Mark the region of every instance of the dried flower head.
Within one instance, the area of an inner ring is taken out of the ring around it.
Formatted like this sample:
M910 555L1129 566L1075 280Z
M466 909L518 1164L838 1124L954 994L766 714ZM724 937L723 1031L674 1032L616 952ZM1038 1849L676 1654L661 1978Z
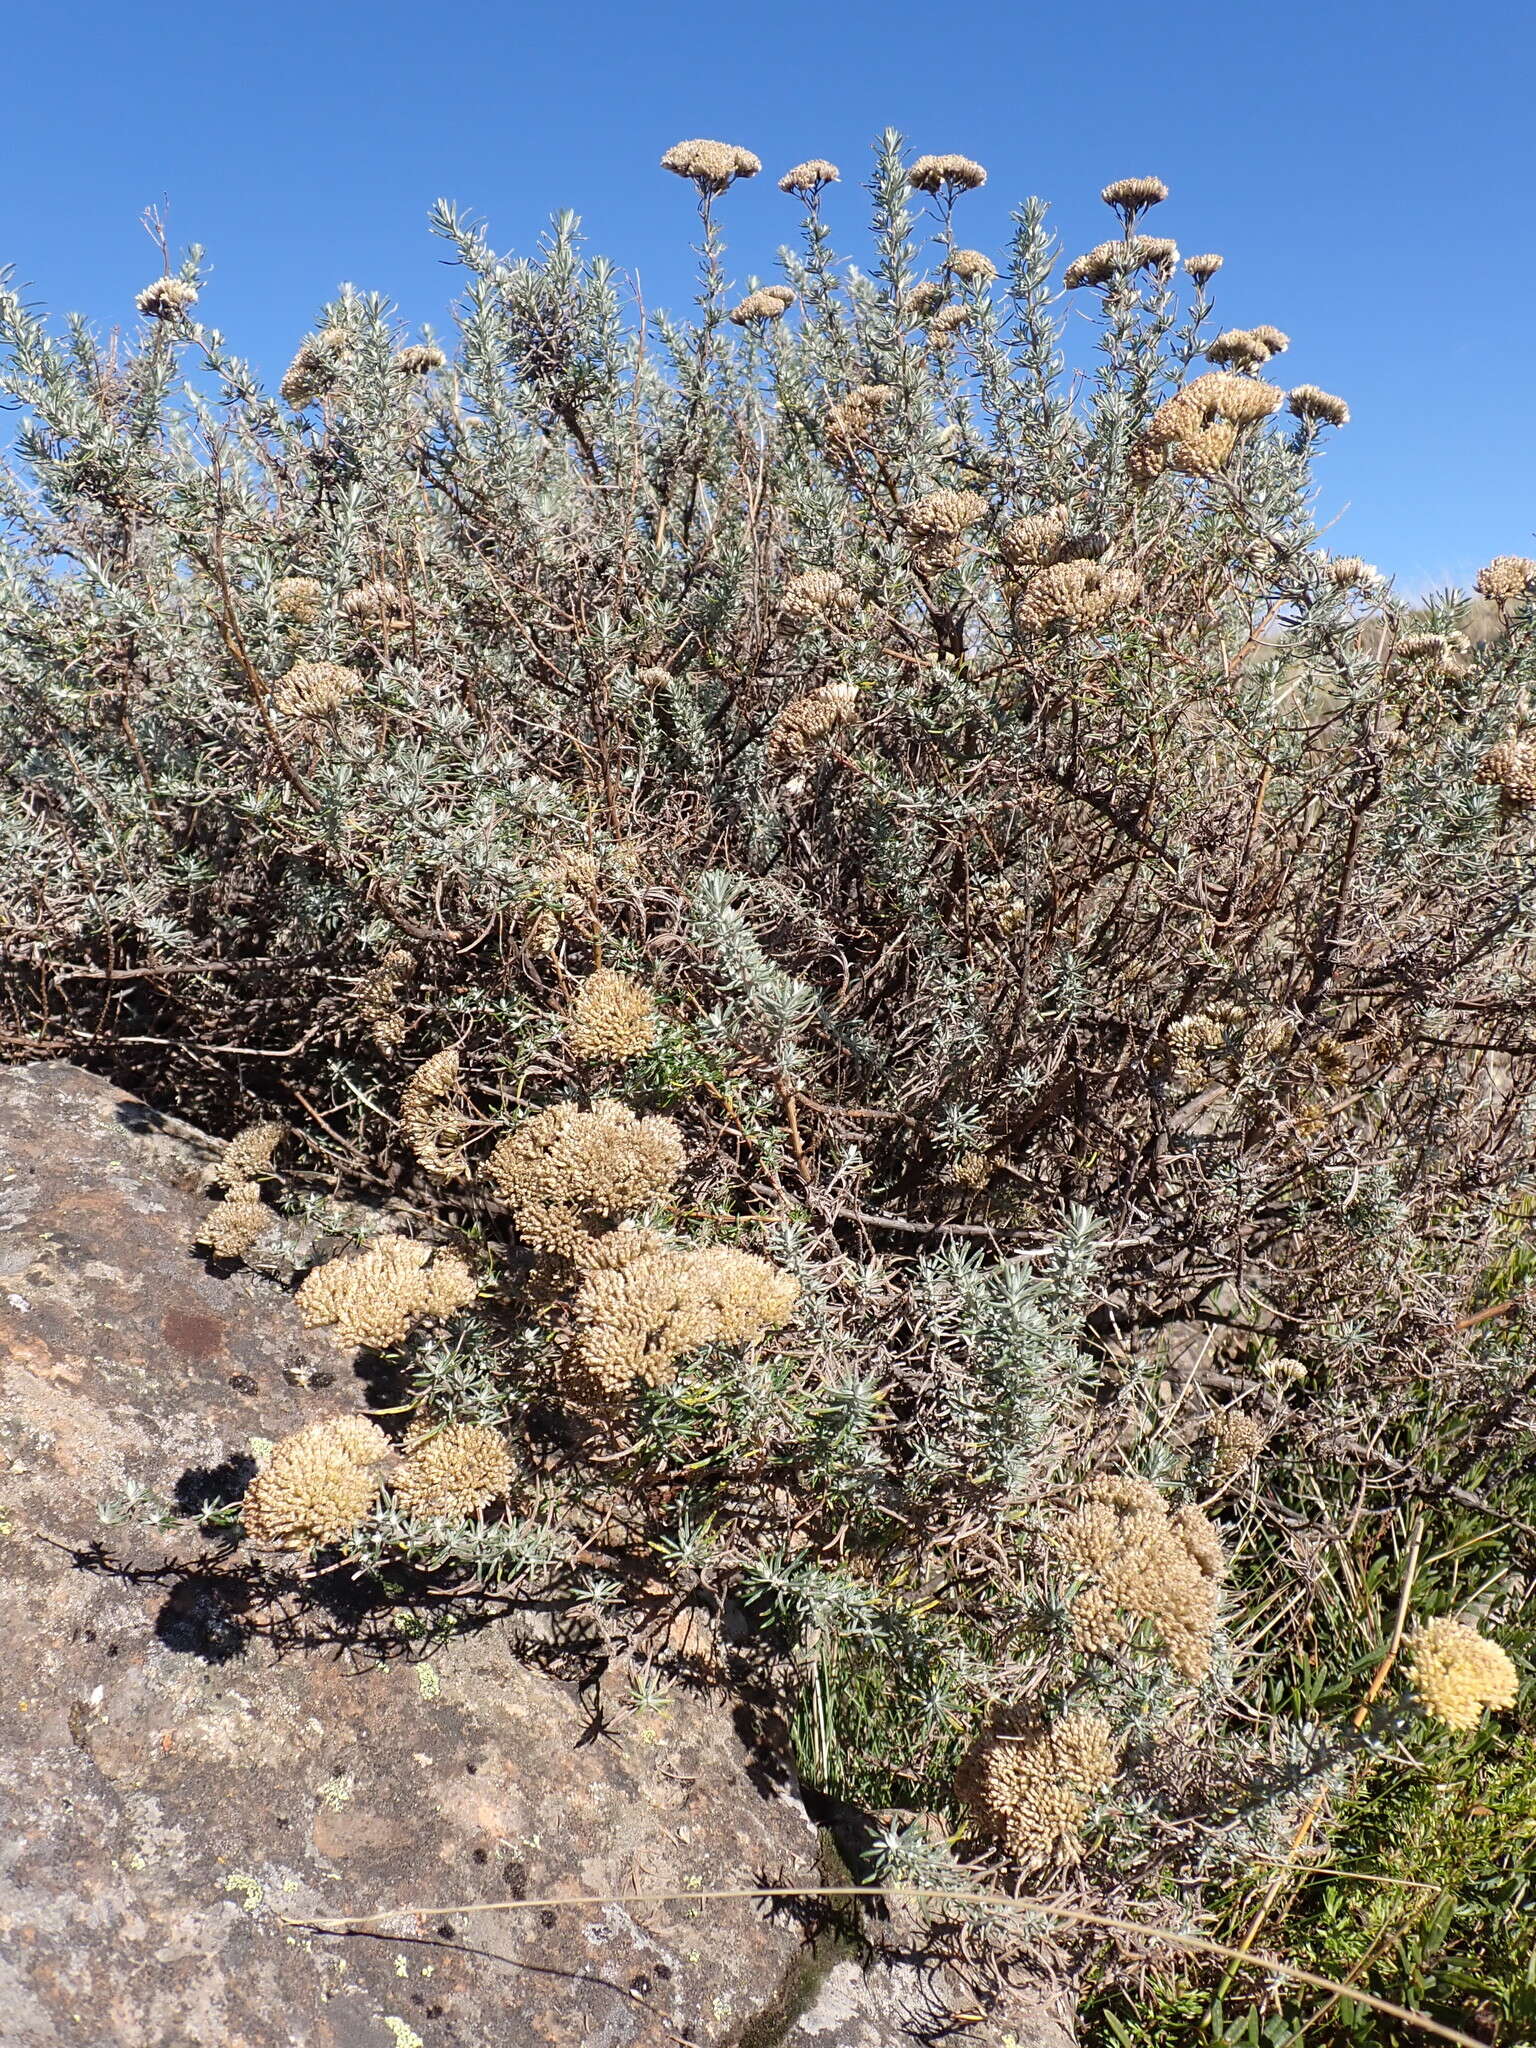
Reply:
M944 285L934 280L923 280L911 288L903 303L905 314L914 323L926 322L946 302L947 292Z
M1225 1485L1245 1472L1258 1458L1265 1441L1263 1429L1253 1416L1240 1410L1225 1410L1214 1419L1208 1436L1210 1473L1214 1485Z
M937 193L946 188L952 192L975 190L985 184L987 173L980 164L962 155L954 154L921 155L913 164L909 175L912 186L919 191Z
M1238 431L1273 414L1284 400L1280 389L1256 378L1218 369L1199 376L1156 409L1133 450L1132 469L1138 481L1147 482L1167 467L1206 477L1217 474L1235 449Z
M816 196L826 185L838 181L840 174L837 166L824 159L810 159L794 166L783 174L778 182L778 189L788 194L803 196Z
M803 761L817 752L839 728L856 718L861 694L856 684L841 681L823 684L815 690L791 700L779 712L768 732L767 749L770 759Z
M1179 254L1176 244L1168 238L1135 235L1103 242L1069 263L1063 273L1063 284L1070 290L1086 285L1104 287L1138 270L1147 269L1169 272L1178 264Z
M865 437L898 395L893 386L875 384L856 386L826 408L825 429L829 442L846 443Z
M244 1128L227 1142L210 1177L215 1183L228 1186L238 1182L257 1181L273 1175L277 1147L288 1134L288 1126L281 1121L264 1120Z
M949 257L947 267L953 275L968 283L989 283L999 275L996 266L983 251L965 248L952 251Z
M1107 1789L1120 1770L1121 1746L1104 1717L1077 1709L1052 1725L1004 1716L973 1745L958 1769L954 1791L980 1833L998 1845L1010 1861L1024 1870L1076 1863L1082 1855L1081 1827L1093 1800Z
M311 1423L276 1442L267 1462L248 1487L242 1507L242 1518L249 1541L259 1545L308 1550L341 1542L366 1520L380 1487L379 1468L390 1455L390 1441L378 1426L360 1417L348 1416Z
M688 1253L690 1281L710 1305L712 1327L710 1341L736 1345L755 1341L769 1330L781 1327L791 1318L800 1297L800 1282L762 1257L728 1246L710 1246Z
M359 697L363 690L363 679L356 669L332 662L303 660L294 664L274 687L271 698L272 709L281 717L297 719L315 719L331 715Z
M1423 1623L1408 1641L1408 1664L1411 1683L1426 1713L1461 1733L1477 1727L1485 1708L1506 1709L1514 1707L1518 1693L1518 1673L1512 1660L1499 1644L1479 1634L1475 1628L1445 1616Z
M573 1306L573 1335L562 1364L562 1383L575 1398L594 1400L622 1399L637 1387L667 1384L682 1356L709 1341L711 1322L707 1300L689 1284L686 1257L668 1248L615 1266L600 1266L585 1272Z
M1221 255L1209 252L1194 254L1186 259L1183 266L1186 273L1198 285L1203 286L1223 267L1224 259Z
M1442 662L1451 651L1452 643L1447 635L1434 632L1403 634L1394 643L1392 653L1397 660L1412 662Z
M579 1059L590 1061L628 1061L655 1048L659 1034L658 1020L651 993L625 973L599 968L584 982L569 1010L566 1037L571 1052Z
M1003 525L998 534L999 548L1005 560L1015 566L1041 566L1064 557L1071 524L1071 514L1068 506L1057 504L1040 513L1021 515Z
M946 305L934 314L928 324L928 334L931 339L941 341L968 327L973 319L969 308L959 305Z
M1248 330L1255 339L1261 342L1269 351L1272 356L1287 351L1290 344L1289 336L1274 326L1266 324L1259 324Z
M1254 331L1240 329L1231 329L1218 334L1205 350L1206 359L1221 367L1241 370L1256 369L1268 361L1274 352Z
M790 288L770 286L751 293L731 310L728 317L735 324L744 326L753 321L769 321L781 319L796 296Z
M591 1250L595 1240L620 1220L655 1201L669 1190L683 1163L682 1133L673 1121L656 1115L640 1119L621 1104L603 1097L587 1112L562 1103L533 1115L497 1144L486 1165L486 1180L493 1192L511 1208L519 1233L534 1248L578 1261Z
M1368 588L1380 582L1380 572L1359 557L1340 556L1329 559L1324 570L1328 580L1338 589Z
M408 608L404 595L392 579L385 577L375 577L343 593L340 601L343 614L353 623L366 626L397 621L406 617Z
M1301 385L1291 390L1288 399L1288 407L1292 414L1303 421L1318 422L1340 428L1349 422L1350 416L1348 405L1344 400L1313 385Z
M240 1259L277 1219L276 1212L262 1201L259 1181L234 1181L228 1185L222 1199L208 1210L196 1242L207 1245L217 1259Z
M403 375L423 376L443 368L447 361L446 353L434 343L405 345L394 354L393 363L395 370Z
M1497 786L1505 804L1520 810L1536 803L1536 737L1511 735L1497 743L1484 755L1477 772L1477 780L1483 784Z
M324 587L317 579L307 576L292 576L277 579L271 588L275 608L281 615L301 623L311 623L320 615L325 595Z
M349 338L343 329L329 328L303 340L280 381L279 394L294 410L301 410L333 391L342 379Z
M502 1436L490 1427L461 1423L440 1424L420 1419L412 1423L403 1442L403 1460L391 1484L394 1502L405 1514L459 1521L466 1520L506 1494L513 1479L513 1462Z
M1135 602L1141 591L1140 577L1127 568L1107 568L1097 561L1077 559L1048 563L1035 574L1013 608L1016 621L1022 631L1040 631L1054 624L1092 630Z
M463 1147L467 1128L465 1103L460 1087L460 1059L456 1048L445 1048L430 1057L412 1073L401 1094L400 1131L418 1163L431 1179L444 1179L462 1176L469 1166Z
M1085 1650L1109 1650L1125 1643L1139 1621L1155 1629L1167 1658L1190 1683L1199 1683L1208 1672L1212 1643L1219 1617L1219 1583L1226 1567L1217 1531L1198 1510L1185 1506L1171 1515L1157 1488L1137 1480L1116 1480L1092 1484L1082 1505L1056 1529L1051 1540L1064 1559L1090 1579L1071 1604L1070 1619L1075 1642Z
M415 957L405 949L395 948L387 952L376 968L360 981L356 990L359 1012L369 1024L374 1041L380 1051L391 1052L402 1042L409 1028L400 1001L402 992L415 976L417 965Z
M1170 190L1164 181L1156 177L1130 177L1113 181L1102 189L1100 196L1105 204L1130 217L1166 200Z
M471 1304L478 1289L473 1275L459 1255L389 1233L373 1239L362 1250L312 1268L294 1296L301 1319L308 1327L327 1326L334 1341L343 1348L387 1349L402 1343L411 1329L422 1320L446 1317Z
M856 609L858 604L857 593L849 587L838 570L810 567L790 577L783 588L780 599L781 610L790 619L801 621L824 619Z
M753 153L738 146L705 139L691 139L674 144L660 158L661 167L690 180L705 194L722 194L733 181L758 175L762 167L760 159Z
M1504 605L1518 602L1536 590L1536 560L1514 555L1503 555L1493 559L1479 571L1475 580L1475 587L1479 593L1494 602Z
M168 274L155 280L136 295L135 304L138 311L147 317L169 322L182 317L199 298L198 286L190 280Z
M942 488L902 506L899 517L911 532L927 536L956 536L986 517L989 501L980 493L962 489Z
M573 1306L573 1334L561 1368L564 1384L578 1398L608 1400L624 1397L638 1387L667 1384L684 1356L710 1342L745 1343L788 1320L799 1296L798 1282L757 1256L726 1247L684 1248L667 1246L650 1233L615 1232L587 1265ZM616 1238L615 1256L601 1256Z

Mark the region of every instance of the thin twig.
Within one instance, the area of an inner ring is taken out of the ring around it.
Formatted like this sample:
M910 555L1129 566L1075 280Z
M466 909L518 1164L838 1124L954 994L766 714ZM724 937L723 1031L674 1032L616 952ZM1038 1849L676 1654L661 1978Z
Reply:
M1218 1956L1336 1996L1343 1994L1379 2013L1463 2048L1488 2048L1484 2041L1412 2010L1272 1956L1243 1954L1212 1938L1170 1930L1029 1896L1006 1896L990 1891L958 1892L910 1885L848 1886L727 1887L689 1891L665 1891L542 1897L439 1905L406 1905L371 1914L315 1918L275 1914L278 1923L322 1933L359 1934L394 1918L452 1918L492 1912L519 1912L655 1904L826 1898L868 1899L884 1902L926 1897L954 1905L974 1905L1041 1913L1076 1924L1139 1939L1161 1940L1197 1953Z

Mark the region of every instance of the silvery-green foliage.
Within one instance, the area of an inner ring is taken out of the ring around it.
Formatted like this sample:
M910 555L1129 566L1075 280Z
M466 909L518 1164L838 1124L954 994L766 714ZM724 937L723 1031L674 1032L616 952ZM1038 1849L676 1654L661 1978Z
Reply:
M269 1269L294 1272L320 1247L305 1206L340 1190L469 1253L484 1284L476 1313L407 1347L406 1386L431 1413L503 1428L518 1456L517 1498L473 1525L425 1526L380 1509L357 1555L611 1610L652 1570L768 1617L802 1696L806 1752L828 1783L883 1804L940 1798L959 1745L996 1701L1056 1704L1088 1685L1150 1746L1170 1740L1171 1686L1145 1642L1096 1661L1077 1650L1049 1532L1089 1478L1130 1470L1191 1499L1198 1430L1220 1404L1260 1412L1296 1487L1404 1426L1434 1386L1472 1441L1498 1446L1507 1402L1463 1317L1530 1184L1535 843L1529 809L1477 779L1490 746L1529 720L1536 665L1531 609L1439 597L1417 619L1387 584L1339 582L1313 511L1326 432L1277 411L1208 478L1146 465L1151 414L1206 366L1216 295L1160 265L1069 294L1043 202L1022 205L992 282L950 270L966 200L914 192L899 135L876 148L870 238L850 261L846 187L808 210L781 266L800 303L783 319L733 324L728 192L702 204L693 312L645 314L565 213L519 257L446 204L432 218L461 283L436 368L401 368L402 324L381 297L343 289L303 337L324 375L274 395L211 325L146 319L122 342L46 322L9 282L0 291L0 395L16 422L0 481L0 929L7 1052L79 1058L223 1134L270 1115L294 1127ZM796 1320L757 1349L705 1346L618 1416L572 1415L558 1393L561 1328L480 1165L514 1117L606 1092L680 1124L688 1166L658 1226L772 1255L803 1283ZM597 966L619 966L655 991L659 1042L625 1069L583 1066L566 1044L569 1000ZM400 1142L399 1097L413 1067L451 1044L459 1053L471 1171L435 1181ZM1115 572L1123 601L1105 615L1039 613L1042 569L1011 546L1015 521L1053 513L1063 560ZM1134 1855L1164 1869L1200 1832L1148 1778ZM1213 1746L1246 1740L1222 1704L1244 1669L1222 1648L1208 1693ZM328 709L307 711L287 687L306 662L351 671ZM1312 1570L1292 1508L1261 1531L1286 1571ZM940 491L976 512L955 535L926 533L924 503ZM1232 1545L1254 1525L1235 1488L1210 1504ZM825 608L785 598L807 569L841 578ZM924 285L965 316L947 330L919 312ZM1442 659L1396 651L1425 631L1446 636Z

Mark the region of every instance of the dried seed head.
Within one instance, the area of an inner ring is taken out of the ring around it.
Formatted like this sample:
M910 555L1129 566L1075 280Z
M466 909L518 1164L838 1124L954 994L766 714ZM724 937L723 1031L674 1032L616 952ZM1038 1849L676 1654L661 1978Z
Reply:
M1220 370L1202 374L1156 409L1132 452L1132 474L1138 482L1147 482L1168 467L1203 477L1217 474L1235 449L1238 430L1273 414L1284 400L1280 390L1258 378Z
M1004 1716L972 1746L956 1773L955 1792L979 1830L1024 1870L1075 1863L1082 1855L1081 1827L1092 1801L1106 1790L1119 1772L1122 1746L1103 1717L1077 1709L1052 1725Z
M910 532L924 536L956 536L985 517L989 508L987 497L977 492L960 489L942 488L901 506L899 516Z
M1219 475L1234 451L1237 437L1237 428L1230 422L1219 421L1195 431L1167 449L1168 467L1181 473L1208 478Z
M1514 1707L1518 1693L1518 1673L1511 1658L1499 1644L1480 1635L1476 1629L1446 1616L1425 1622L1408 1641L1409 1679L1426 1713L1458 1732L1476 1728L1485 1708L1505 1709Z
M257 1181L273 1175L276 1148L288 1134L288 1126L281 1121L267 1120L245 1127L226 1143L211 1177L216 1184L229 1186L238 1182Z
M393 366L401 375L422 376L443 368L446 364L447 358L443 350L433 343L407 345L398 350L393 357Z
M1254 331L1231 328L1219 334L1205 350L1207 360L1223 368L1243 370L1260 368L1274 352Z
M576 1058L589 1061L626 1061L652 1050L658 1041L660 1027L650 992L623 972L600 968L584 982L570 1008L566 1034L568 1046Z
M1503 555L1495 558L1478 572L1475 583L1478 592L1492 601L1504 605L1516 603L1536 590L1536 561L1515 555Z
M1141 591L1140 577L1126 568L1107 568L1097 561L1077 559L1048 563L1035 574L1013 608L1020 631L1037 632L1057 623L1081 630L1092 630L1135 602Z
M775 719L766 739L769 758L776 761L802 761L814 755L840 727L856 718L861 693L855 683L830 682L785 704Z
M1223 266L1224 258L1218 254L1207 252L1194 255L1186 259L1183 266L1185 271L1197 285L1205 285Z
M1169 272L1178 264L1179 254L1176 244L1167 238L1135 235L1103 242L1069 263L1063 273L1063 285L1071 290L1085 285L1103 287L1138 270L1147 269Z
M825 416L825 431L830 442L848 442L866 435L898 395L893 386L875 384L857 386L828 406Z
M499 1142L486 1165L486 1179L493 1192L511 1208L521 1237L537 1249L580 1261L597 1239L621 1219L659 1199L670 1188L683 1164L682 1134L675 1122L657 1115L638 1120L624 1105L603 1097L587 1112L564 1103L534 1114Z
M1272 356L1284 352L1290 347L1289 336L1272 325L1260 324L1249 330L1253 337L1264 345Z
M989 283L998 276L997 268L984 252L972 249L957 249L952 252L948 260L948 268L953 275L968 283Z
M342 613L354 624L369 625L398 621L406 616L408 609L406 599L394 581L386 577L375 577L343 593L340 601Z
M1239 427L1255 424L1278 411L1284 399L1280 389L1255 377L1234 375L1228 372L1216 371L1203 374L1186 386L1182 395L1190 404L1198 408L1203 420L1219 417Z
M467 1129L465 1102L459 1086L460 1066L458 1050L448 1047L429 1057L411 1076L401 1093L400 1132L417 1161L430 1178L447 1179L462 1176L469 1167L463 1147Z
M1167 199L1170 190L1165 182L1156 177L1131 177L1113 181L1102 189L1100 196L1104 203L1129 218Z
M1536 738L1510 736L1496 744L1484 755L1477 772L1477 781L1498 787L1504 803L1519 809L1536 804Z
M1068 506L1058 504L1048 507L1044 512L1018 516L1002 527L998 535L999 548L1005 560L1015 566L1040 566L1063 558L1070 529L1071 515Z
M417 965L414 955L403 949L395 948L386 953L376 968L359 982L356 990L359 1012L370 1025L375 1044L383 1052L392 1052L407 1035L408 1025L400 1003L401 993L415 976Z
M350 337L342 329L329 328L303 339L279 385L280 396L295 410L301 410L334 390L341 381Z
M278 1219L275 1211L262 1202L260 1183L235 1181L228 1185L223 1198L210 1209L198 1234L196 1242L207 1245L217 1259L242 1259L247 1250Z
M380 1485L378 1469L390 1454L389 1438L376 1425L360 1417L349 1416L311 1423L276 1442L268 1461L249 1486L241 1509L247 1537L255 1544L306 1550L341 1542L361 1525L371 1510Z
M1341 427L1349 422L1350 416L1348 405L1343 399L1311 385L1302 385L1290 390L1287 407L1298 419Z
M359 1251L312 1268L294 1296L301 1319L308 1327L326 1326L338 1347L383 1350L399 1345L419 1321L448 1317L473 1302L478 1287L467 1265L455 1254L394 1235L382 1235Z
M1329 581L1338 589L1368 588L1380 582L1380 574L1373 566L1356 557L1345 556L1332 558L1326 563L1325 573Z
M788 194L812 197L828 184L839 181L838 167L824 159L811 159L794 166L780 177L778 183L779 189Z
M331 715L359 697L363 690L363 679L355 669L336 663L306 660L295 663L276 685L271 696L271 707L281 718L314 719Z
M395 1504L408 1515L461 1521L468 1519L508 1492L513 1476L513 1462L501 1435L493 1428L461 1423L437 1424L419 1419L410 1425L403 1444L403 1461L391 1484Z
M941 341L971 325L972 315L970 309L960 305L946 305L934 314L928 324L928 332L930 339Z
M797 573L788 580L781 593L780 606L787 618L803 621L828 618L857 608L858 598L838 571L824 568L810 568Z
M301 623L311 623L319 616L325 596L324 586L316 579L305 576L292 576L277 579L272 586L273 603L280 614Z
M735 324L744 326L753 321L770 321L782 318L796 295L787 287L770 286L753 292L731 310L728 317Z
M1206 1676L1219 1615L1219 1584L1226 1566L1217 1531L1198 1510L1185 1506L1171 1515L1158 1491L1143 1481L1117 1480L1090 1485L1083 1504L1054 1531L1051 1541L1066 1561L1090 1578L1069 1609L1072 1632L1081 1649L1107 1651L1126 1642L1138 1621L1150 1622L1160 1637L1165 1656L1186 1679L1196 1684Z
M1447 635L1431 632L1401 635L1394 644L1392 651L1395 658L1410 662L1431 661L1441 662L1451 651L1451 642Z
M147 317L168 322L181 318L198 301L199 289L193 281L169 275L157 279L137 294L135 304L138 311Z
M913 163L909 176L913 188L928 193L937 193L946 188L953 192L973 190L985 185L987 173L980 164L962 155L954 154L922 155Z
M1262 1428L1254 1417L1239 1410L1226 1410L1215 1418L1209 1433L1210 1469L1212 1481L1217 1485L1225 1485L1245 1472L1258 1458L1265 1440Z
M758 175L762 163L755 154L738 146L710 140L692 139L673 144L660 158L661 167L694 182L702 194L723 193L733 181Z
M904 310L908 318L915 323L926 322L945 303L947 295L945 287L939 282L932 280L923 280L916 285L907 293L904 303Z
M620 1231L612 1255L588 1260L573 1308L573 1336L562 1364L562 1382L578 1399L621 1399L639 1386L667 1384L682 1357L708 1343L744 1344L788 1320L799 1296L798 1282L759 1257L726 1247L669 1248L651 1233Z

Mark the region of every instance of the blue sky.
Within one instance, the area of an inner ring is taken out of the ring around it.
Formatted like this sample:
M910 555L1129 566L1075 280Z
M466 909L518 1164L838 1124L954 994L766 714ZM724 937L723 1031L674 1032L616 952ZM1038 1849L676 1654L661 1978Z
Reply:
M869 140L890 123L922 150L961 150L989 166L989 185L963 202L966 241L998 248L1012 203L1032 191L1050 200L1069 255L1108 231L1095 192L1108 177L1155 171L1174 188L1155 229L1227 257L1218 304L1228 325L1270 321L1294 337L1285 373L1344 394L1355 413L1320 470L1335 545L1374 560L1411 588L1469 577L1494 552L1536 552L1536 381L1531 374L1536 274L1530 255L1536 14L1524 0L1213 4L1055 6L782 0L770 7L589 4L280 0L237 10L173 0L57 0L51 9L10 10L3 41L10 91L0 138L0 251L42 304L108 325L131 316L131 295L159 266L137 220L146 204L168 205L173 241L205 244L214 273L199 314L275 376L322 299L343 279L391 294L410 322L442 322L455 281L424 221L439 194L483 215L499 249L528 251L551 210L570 205L584 217L592 246L638 276L649 304L682 304L688 286L689 192L654 166L672 140L698 134L744 143L764 157L765 175L724 202L734 269L768 274L795 212L767 175L813 153L843 166L831 213L844 251L861 252Z

